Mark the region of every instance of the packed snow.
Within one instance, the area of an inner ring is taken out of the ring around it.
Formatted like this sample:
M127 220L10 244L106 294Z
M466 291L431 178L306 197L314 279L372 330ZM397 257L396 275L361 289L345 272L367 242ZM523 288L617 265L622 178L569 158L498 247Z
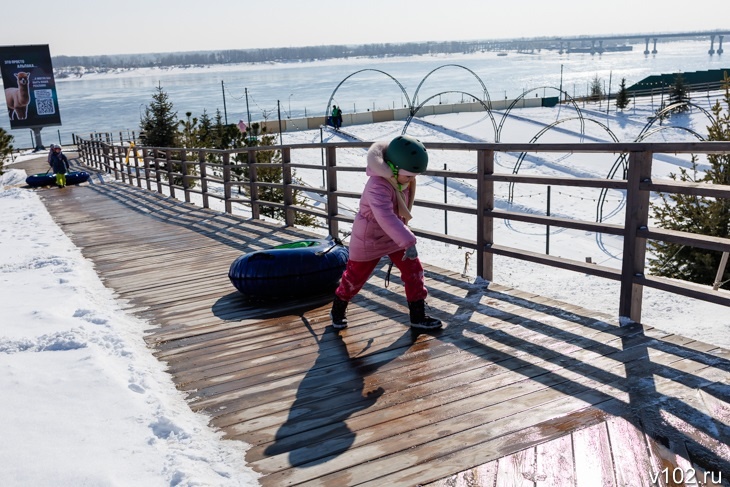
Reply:
M257 476L244 463L245 443L221 440L222 434L209 428L207 417L192 412L165 369L146 346L142 335L152 326L124 312L110 290L104 287L91 265L55 223L34 190L24 189L25 172L12 168L1 177L0 206L3 215L0 225L0 292L3 314L0 330L0 418L0 460L0 484L4 487L151 486L258 486Z
M0 329L0 389L4 391L0 407L2 426L0 486L159 485L200 485L231 486L258 485L257 475L244 464L245 443L223 440L220 433L209 428L206 416L192 412L164 368L143 342L145 331L155 326L129 314L100 281L93 268L53 220L33 189L22 188L26 174L10 165L0 181L0 251L3 256L0 272L3 317ZM495 282L617 316L619 283L496 256ZM644 289L643 322L657 328L730 348L730 320L724 307ZM587 123L585 134L580 134L575 120L547 133L541 142L592 140L611 140L604 127L608 127L620 142L634 142L659 100L644 100L644 105L629 108L622 113L596 106L582 107L585 116L601 123ZM484 112L430 116L409 125L408 132L426 142L449 141L495 141L492 126ZM620 238L600 237L554 228L550 236L550 254L582 260L587 257L602 265L619 266L622 249ZM529 142L545 125L577 115L565 106L517 110L505 122L501 142ZM526 158L520 171L526 174L568 174L604 177L614 161L610 158L586 158L575 155L565 158ZM423 261L451 270L465 271L465 279L474 279L474 258L470 261L465 250L420 239L418 246ZM551 214L593 220L596 210L597 194L554 188ZM500 221L494 230L500 243L542 252L546 244L544 228ZM403 121L344 127L342 135L325 130L325 140L386 140L402 132ZM497 196L497 207L545 212L546 191L516 186L513 200L509 202L506 185ZM448 187L448 201L458 205L474 201L473 181L452 181ZM464 171L473 170L473 162L432 150L432 167ZM443 202L443 179L420 176L418 197ZM605 197L604 217L606 222L623 222L623 194L614 191ZM688 158L660 156L654 164L654 172L660 179L688 164ZM704 112L696 109L671 121L705 134L708 123ZM442 217L417 208L413 225L421 229L443 225ZM453 216L448 220L449 234L468 236L473 233L473 222ZM285 143L320 142L320 130L284 133ZM691 140L688 132L667 128L646 141ZM338 164L364 164L364 149L338 152ZM343 172L341 185L356 188L364 182L357 173ZM312 186L321 186L321 174L299 172L299 177ZM516 162L516 155L497 160L499 171L510 172ZM716 98L698 99L707 109ZM356 211L356 200L342 211ZM320 157L319 149L310 153L313 161Z

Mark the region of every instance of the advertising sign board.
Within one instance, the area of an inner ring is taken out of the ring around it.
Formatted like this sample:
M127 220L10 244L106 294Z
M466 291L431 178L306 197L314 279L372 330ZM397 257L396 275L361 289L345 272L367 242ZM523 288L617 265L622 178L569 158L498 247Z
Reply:
M22 45L20 46L0 46L0 70L3 82L6 103L11 129L26 128L39 128L47 126L61 125L61 120L49 47L48 45Z

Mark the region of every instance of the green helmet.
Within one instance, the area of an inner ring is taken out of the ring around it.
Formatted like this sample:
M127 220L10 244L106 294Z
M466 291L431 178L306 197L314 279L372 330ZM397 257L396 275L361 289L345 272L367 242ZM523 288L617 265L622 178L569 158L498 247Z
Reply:
M427 151L423 144L416 138L406 135L402 135L393 139L388 146L385 154L388 161L396 167L410 172L419 174L426 171L428 163L428 156Z

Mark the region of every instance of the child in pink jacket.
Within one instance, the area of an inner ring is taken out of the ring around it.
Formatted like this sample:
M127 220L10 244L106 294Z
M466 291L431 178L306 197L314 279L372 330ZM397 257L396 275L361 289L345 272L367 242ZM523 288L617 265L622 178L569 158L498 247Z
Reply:
M375 142L368 151L366 173L369 177L362 194L359 210L355 218L350 241L348 262L335 296L331 311L332 325L335 329L347 328L346 309L349 301L360 291L383 256L388 255L393 263L399 268L409 306L411 327L425 329L436 329L442 326L440 321L425 314L425 299L428 293L424 281L424 273L416 248L416 238L407 225L410 218L416 189L415 180L418 174L425 172L428 162L428 155L423 144L413 137L402 135L389 142Z

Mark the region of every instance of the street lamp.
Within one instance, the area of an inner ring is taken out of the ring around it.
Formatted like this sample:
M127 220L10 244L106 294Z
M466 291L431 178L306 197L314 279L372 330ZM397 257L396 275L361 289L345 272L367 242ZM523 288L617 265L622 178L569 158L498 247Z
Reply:
M291 118L291 97L294 95L292 94L289 95L288 106L288 114L287 118Z

